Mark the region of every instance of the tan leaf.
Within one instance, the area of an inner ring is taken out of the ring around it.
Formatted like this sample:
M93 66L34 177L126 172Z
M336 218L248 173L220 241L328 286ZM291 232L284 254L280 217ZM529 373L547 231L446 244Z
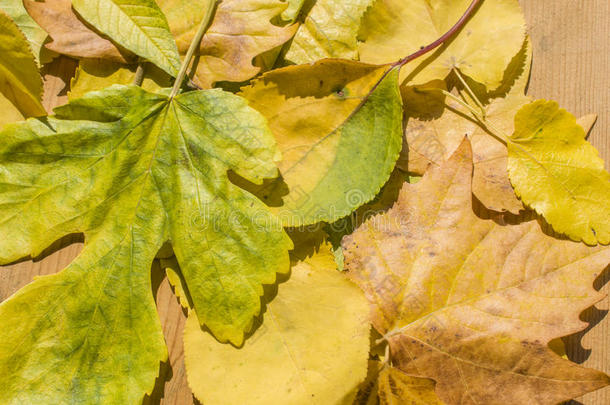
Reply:
M473 193L488 209L500 212L506 211L516 214L523 210L523 206L516 196L508 178L507 169L507 148L500 140L494 138L471 117L464 112L464 108L438 91L424 91L433 87L444 88L442 82L433 82L425 86L403 90L404 105L409 106L418 106L427 108L424 114L413 113L412 108L407 108L407 115L411 115L407 123L405 134L408 152L403 152L398 166L412 173L423 174L430 165L438 165L448 159L457 148L464 136L470 137L474 154L474 166ZM526 95L516 93L492 100L485 108L487 119L506 133L512 133L514 126L514 116L519 108L531 101Z
M47 0L43 1L31 0L22 0L30 16L51 36L52 41L45 44L47 48L55 52L78 58L103 58L125 63L135 61L135 55L118 47L110 41L88 27L75 13L71 5L71 0Z
M478 199L490 210L501 212L505 211L517 214L524 209L522 204L515 194L514 190L508 178L507 165L508 154L506 146L499 140L493 137L478 125L471 138L474 155L473 192ZM523 94L512 93L503 98L494 99L486 109L486 114L489 121L493 122L495 127L506 133L512 133L514 126L514 117L517 111L531 100Z
M202 87L207 88L220 81L243 82L258 74L261 68L252 65L252 58L283 44L295 34L297 24L283 27L273 25L270 21L280 15L288 5L280 0L224 0L218 4L214 18L201 43L194 81ZM184 56L205 12L205 0L159 0L158 4L167 17L170 28L176 40L180 54Z
M471 135L476 129L477 124L463 114L458 114L463 109L454 101L446 98L440 90L448 90L445 82L441 80L435 80L425 85L419 86L405 86L401 88L406 117L408 118L405 130L405 139L408 149L404 147L398 164L400 168L411 173L422 174L426 171L429 165L438 165L449 158L462 141L465 135Z
M479 201L490 210L517 214L524 209L522 202L516 196L507 174L507 148L501 141L495 138L457 102L444 96L439 90L446 90L445 83L441 81L434 81L422 86L412 87L403 87L403 97L408 120L405 132L405 139L408 146L408 152L403 152L398 166L415 174L423 174L430 164L437 165L446 160L453 154L466 134L471 139L474 157L473 192ZM502 84L495 92L487 93L484 87L468 81L476 96L488 104L484 105L486 118L497 129L506 134L510 134L514 129L514 116L521 107L530 102L530 98L524 95L528 81L531 63L531 48L526 40L521 51L514 59L505 72ZM470 98L462 85L454 77L451 82L466 101L476 107L475 101Z
M490 219L484 220L473 214L471 189L472 153L468 140L464 142L447 162L431 168L417 185L405 184L394 207L385 214L372 218L343 241L346 268L351 278L360 285L369 299L373 325L390 343L392 364L407 374L436 380L436 394L448 404L555 404L608 385L610 378L601 372L583 368L556 355L547 346L551 340L582 330L587 325L579 319L579 313L604 297L592 287L593 281L610 262L610 247L593 247L545 235L536 220L507 226Z

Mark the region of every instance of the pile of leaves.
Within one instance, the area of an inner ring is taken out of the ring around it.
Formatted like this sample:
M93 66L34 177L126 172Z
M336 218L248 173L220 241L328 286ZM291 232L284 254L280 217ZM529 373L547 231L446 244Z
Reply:
M606 374L579 366L562 357L560 338L586 328L578 314L604 297L592 285L610 260L610 175L586 137L595 117L576 118L553 102L526 97L532 53L517 0L220 0L4 0L0 5L0 263L40 256L52 243L70 234L84 234L84 249L68 267L53 275L37 278L0 305L0 404L138 404L152 392L159 369L168 356L153 297L150 268L159 259L188 317L184 338L186 370L193 393L203 404L555 404L610 384ZM60 53L80 61L69 86L69 102L48 115L41 103L41 69Z

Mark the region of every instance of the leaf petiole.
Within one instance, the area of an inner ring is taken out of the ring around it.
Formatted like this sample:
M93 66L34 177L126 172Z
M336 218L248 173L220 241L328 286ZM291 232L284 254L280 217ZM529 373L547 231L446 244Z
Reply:
M442 92L442 94L449 98L458 103L463 107L467 109L472 115L474 115L477 120L481 120L483 118L482 117L479 111L462 99L458 97L452 93L448 91L440 89L437 90L441 92ZM437 89L423 89L426 90L435 90Z
M484 116L478 109L472 106L464 100L449 92L448 91L439 89L445 96L453 100L468 110L476 120L488 130L490 134L501 142L505 144L509 142L508 136L507 136Z
M461 106L468 110L468 111L480 124L486 128L491 135L504 144L511 142L509 138L498 128L492 123L488 120L474 107L462 99L458 97L452 93L442 89L437 89L432 88L428 89L417 89L420 91L439 91L444 95L457 103Z
M401 59L393 64L392 66L398 66L402 67L411 61L420 57L440 46L448 40L464 26L477 8L481 0L473 0L468 8L457 22L444 34L436 40L428 45L421 48L416 52Z
M209 27L217 5L220 0L206 0L206 13L200 24L197 32L190 45L184 60L183 61L180 69L173 86L169 97L171 99L177 95L182 85L188 68L196 50L200 45L203 36Z
M486 116L485 108L468 84L458 69L454 67L453 70L455 73L457 77L471 98L476 104L480 110L481 111L481 115L484 119Z

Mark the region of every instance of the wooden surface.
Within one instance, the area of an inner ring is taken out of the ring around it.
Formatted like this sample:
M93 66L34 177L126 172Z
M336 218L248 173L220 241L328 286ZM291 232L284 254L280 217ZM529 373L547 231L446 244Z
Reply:
M533 44L534 60L529 92L535 97L557 100L561 106L578 116L597 112L599 118L591 134L591 140L607 163L610 158L610 0L521 0ZM162 366L158 383L152 399L145 402L153 404L189 405L194 402L186 381L182 347L182 333L185 317L160 269L155 267L152 274L153 284L159 312L170 354L169 363ZM565 339L568 354L571 359L586 366L610 373L610 317L606 316L610 305L610 299L607 298L583 314L582 319L592 324L585 331ZM38 275L50 274L64 268L78 253L82 247L80 237L71 237L57 243L40 260L28 261L3 268L0 272L0 301L4 299ZM46 96L44 102L47 109L66 101L67 83L55 76L71 72L77 67L73 59L61 58L46 69ZM571 404L598 405L610 405L610 387L581 397ZM596 282L596 287L606 293L610 293L610 275L607 270Z
M598 120L591 133L590 140L599 150L609 170L610 154L610 0L521 0L528 24L528 30L532 40L534 56L529 92L533 97L557 100L560 105L578 117L590 113L598 113ZM569 357L574 361L610 374L610 317L606 315L610 306L609 297L586 312L580 317L592 324L585 331L565 340ZM579 398L579 402L586 405L610 405L610 387L606 388ZM610 294L610 274L608 270L597 280L596 287Z

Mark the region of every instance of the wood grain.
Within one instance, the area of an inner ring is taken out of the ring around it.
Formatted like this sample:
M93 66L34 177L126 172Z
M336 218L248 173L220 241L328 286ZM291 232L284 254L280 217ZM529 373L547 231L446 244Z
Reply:
M610 2L606 0L521 0L533 45L534 59L529 93L536 97L556 100L565 108L578 116L594 112L600 115L590 138L608 164L610 160L610 70ZM145 404L188 405L195 402L186 382L182 341L185 316L159 266L154 264L152 274L154 292L170 355L169 363L162 365L157 385L151 397L145 399ZM610 299L606 299L583 314L582 319L592 324L585 331L565 339L568 355L575 362L610 373L610 317L606 316L610 305ZM0 272L0 302L37 276L54 273L69 264L82 248L80 236L69 236L48 249L41 260L30 260L2 268ZM68 57L60 57L44 69L45 81L44 105L48 109L65 102L70 78L77 63ZM610 387L581 397L571 404L596 405L610 405ZM606 293L610 292L610 272L606 271L596 282L596 286Z
M610 0L521 0L533 46L534 55L529 94L537 98L555 99L563 107L578 117L590 113L598 113L598 119L589 138L606 162L606 169L610 167ZM610 305L610 298L606 299L581 315L582 319L592 324L587 330L564 340L569 357L582 365L610 373L610 317L606 316ZM610 405L610 386L577 399L573 404L596 405ZM610 272L606 270L596 282L596 287L610 294Z

